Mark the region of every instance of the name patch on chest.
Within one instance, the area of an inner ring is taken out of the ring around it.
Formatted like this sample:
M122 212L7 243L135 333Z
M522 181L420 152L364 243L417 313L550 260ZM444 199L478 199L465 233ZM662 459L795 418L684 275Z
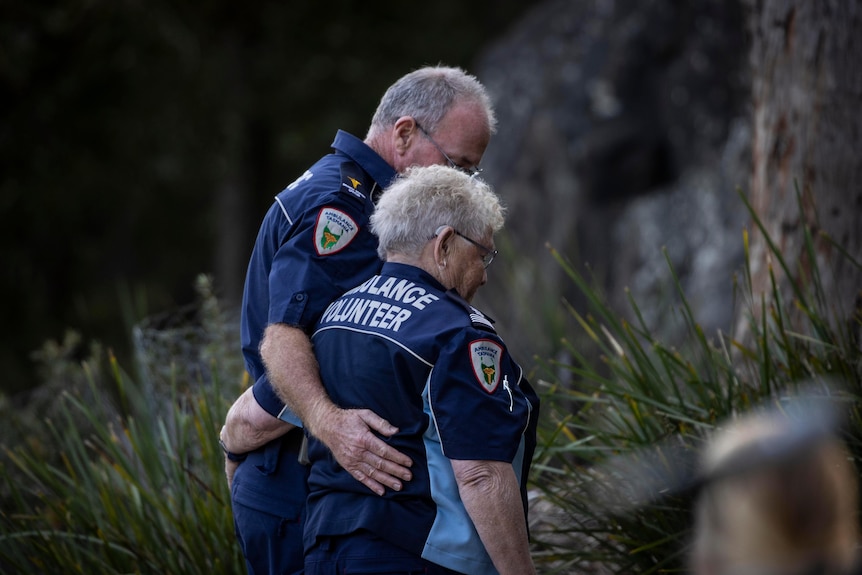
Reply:
M475 376L486 392L493 393L499 384L500 380L501 361L503 351L500 345L491 340L485 339L481 339L470 342L469 349L471 358L471 362Z
M326 207L319 212L315 228L314 238L316 253L321 256L334 254L347 247L359 231L359 227L349 215L337 209Z

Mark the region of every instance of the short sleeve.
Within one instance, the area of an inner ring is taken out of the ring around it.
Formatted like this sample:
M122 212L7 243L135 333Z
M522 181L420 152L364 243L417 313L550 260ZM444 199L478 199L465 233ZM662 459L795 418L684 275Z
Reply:
M428 394L433 423L437 428L444 454L451 459L490 460L511 462L517 452L530 410L517 386L521 373L520 368L512 362L503 343L495 334L468 329L456 336L442 351L430 375Z
M335 299L377 272L382 264L377 255L375 237L367 230L366 219L343 205L329 204L303 215L302 219L294 223L294 230L275 254L269 278L270 302L268 323L286 323L309 331L328 305Z

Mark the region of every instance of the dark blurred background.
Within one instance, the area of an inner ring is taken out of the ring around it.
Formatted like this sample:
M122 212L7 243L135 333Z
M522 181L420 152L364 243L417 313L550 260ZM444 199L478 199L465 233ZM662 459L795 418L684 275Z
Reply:
M381 94L398 77L425 64L462 65L486 84L497 109L499 128L483 159L484 174L509 208L507 226L496 239L501 254L476 302L498 321L498 329L527 368L543 358L564 358L571 318L562 302L581 309L583 296L548 250L552 247L594 279L613 307L633 318L630 298L639 304L639 321L671 341L686 335L677 329L680 289L704 333L733 332L734 283L745 257L742 233L751 217L737 191L747 194L790 263L788 275L808 269L800 222L817 225L838 241L840 249L818 239L817 265L830 264L842 249L862 262L862 166L855 152L862 143L862 117L858 113L861 45L862 1L811 3L800 0L600 0L373 2L177 2L162 0L70 0L29 2L0 0L0 262L0 326L0 390L11 394L36 385L31 352L70 329L114 349L127 366L131 327L194 302L195 277L208 272L226 309L235 309L258 224L275 195L327 150L338 127L363 137ZM861 311L860 268L836 262L831 300ZM751 236L754 291L770 291L771 273L761 239Z
M398 2L207 2L72 0L0 1L0 7L0 260L0 310L0 390L10 393L34 386L31 352L72 328L115 349L122 357L127 353L130 327L144 316L192 302L194 277L201 272L214 273L221 297L236 302L259 221L275 194L327 150L338 127L363 136L381 94L395 79L414 68L440 62L472 69L483 48L500 36L533 4L519 0L460 2L444 0L413 4Z

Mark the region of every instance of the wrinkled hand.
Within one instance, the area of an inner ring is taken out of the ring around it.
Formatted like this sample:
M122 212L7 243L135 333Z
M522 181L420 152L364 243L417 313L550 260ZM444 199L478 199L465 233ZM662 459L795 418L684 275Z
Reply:
M340 465L356 479L378 495L383 495L387 487L399 492L403 487L402 481L411 481L412 475L409 468L412 464L412 460L377 437L372 430L388 437L396 433L398 429L369 409L335 409L323 423L324 429L317 429L317 436L329 448Z
M283 435L295 427L291 424L272 416L259 405L254 397L252 388L248 387L240 396L230 408L226 416L225 423L220 433L220 437L227 449L234 454L242 454L250 452L261 447L272 440Z

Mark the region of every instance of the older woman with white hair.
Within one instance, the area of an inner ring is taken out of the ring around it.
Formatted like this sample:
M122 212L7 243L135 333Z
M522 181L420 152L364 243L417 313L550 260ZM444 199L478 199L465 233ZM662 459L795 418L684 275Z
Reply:
M307 575L353 572L379 573L535 574L529 551L526 518L526 482L534 448L538 399L488 318L468 303L487 280L487 269L496 254L493 235L503 226L503 209L488 185L479 179L447 167L412 168L384 192L371 219L372 230L379 240L379 252L385 263L381 272L333 302L320 319L312 338L325 388L335 403L346 408L368 408L400 429L388 442L413 460L413 480L380 498L350 476L323 445L312 437L309 442L310 474L305 538Z

